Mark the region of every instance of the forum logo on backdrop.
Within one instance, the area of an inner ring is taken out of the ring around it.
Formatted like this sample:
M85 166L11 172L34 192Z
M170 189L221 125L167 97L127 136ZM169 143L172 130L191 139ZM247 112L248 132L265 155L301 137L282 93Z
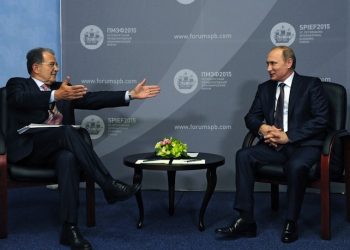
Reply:
M174 81L174 85L177 90L181 93L186 94L192 93L197 87L198 83L198 78L196 74L196 73L189 69L182 69L175 74Z
M284 45L286 46L290 46L295 40L296 36L296 32L294 28L291 24L284 22L282 22L277 24L271 29L270 36L272 43L276 46Z
M186 5L193 3L195 0L176 0L180 3Z
M101 117L94 115L89 115L82 120L81 126L87 130L89 132L91 140L92 139L97 139L101 137L104 133L105 129L105 125L104 122Z
M84 27L81 32L80 35L80 40L82 45L86 48L91 50L99 48L103 43L104 39L104 35L103 32L98 26L94 25L89 25L85 27Z

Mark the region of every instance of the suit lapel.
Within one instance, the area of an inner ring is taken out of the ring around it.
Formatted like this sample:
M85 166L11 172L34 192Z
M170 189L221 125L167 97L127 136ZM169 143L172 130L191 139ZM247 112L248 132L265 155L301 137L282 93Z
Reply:
M301 88L303 86L302 79L296 72L295 74L292 83L289 100L288 111L288 115L289 117L292 115L293 111L298 99L299 96L300 98L300 91L302 91Z
M37 91L41 91L36 83L32 78L28 78L27 81L29 83L28 85L30 89L30 91L34 91L33 92Z
M267 107L269 111L268 116L270 120L266 122L273 124L272 123L274 122L275 101L276 97L276 93L277 83L276 81L272 81L269 85L268 83L269 88L268 95L267 99L268 103Z

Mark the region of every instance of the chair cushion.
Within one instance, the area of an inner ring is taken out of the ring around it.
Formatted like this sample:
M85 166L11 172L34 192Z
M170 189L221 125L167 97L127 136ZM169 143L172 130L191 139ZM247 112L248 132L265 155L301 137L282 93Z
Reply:
M29 166L10 164L12 163L8 164L8 168L9 174L11 179L19 181L29 181L34 182L32 181L45 182L55 182L57 178L56 177L55 169L49 166Z

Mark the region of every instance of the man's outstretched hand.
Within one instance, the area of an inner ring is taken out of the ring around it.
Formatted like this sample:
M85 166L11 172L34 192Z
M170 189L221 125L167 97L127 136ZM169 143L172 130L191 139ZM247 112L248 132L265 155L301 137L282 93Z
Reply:
M157 96L160 92L160 87L157 85L146 85L146 79L143 79L142 81L135 86L135 88L128 92L130 93L132 99L142 99L151 98Z
M71 85L70 83L70 79L68 76L62 83L60 87L60 88L55 91L55 99L56 101L63 100L73 100L81 98L87 93L87 88L83 85L79 84L75 85ZM157 85L146 85L146 79L144 79L136 85L135 88L130 91L129 92L131 96L132 99L142 99L151 98L157 96L160 92L160 87Z
M83 85L71 85L70 82L70 77L67 77L62 83L60 87L60 88L55 91L55 99L56 101L63 100L73 100L81 98L87 93L87 88Z

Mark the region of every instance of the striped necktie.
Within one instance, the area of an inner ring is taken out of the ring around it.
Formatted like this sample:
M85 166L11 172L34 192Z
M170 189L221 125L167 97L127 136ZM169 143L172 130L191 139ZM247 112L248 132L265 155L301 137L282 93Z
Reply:
M55 103L51 103L49 107L48 114L49 114L48 118L44 123L51 125L58 125L62 124L63 116L58 109L56 103L54 102ZM50 88L44 84L41 86L44 91L50 91Z

